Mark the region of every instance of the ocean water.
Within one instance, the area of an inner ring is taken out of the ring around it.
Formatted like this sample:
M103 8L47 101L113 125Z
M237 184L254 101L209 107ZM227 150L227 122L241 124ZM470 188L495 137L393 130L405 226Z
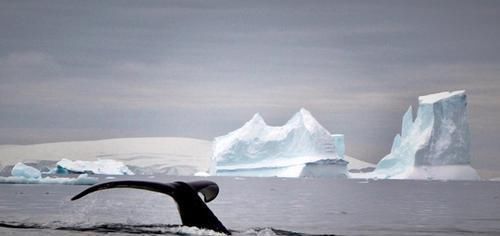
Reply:
M500 182L476 181L453 181L371 180L353 180L269 178L211 177L207 178L219 184L220 190L219 196L208 205L224 225L236 235L442 235L500 235ZM174 201L167 195L135 189L115 189L96 192L76 201L69 199L89 186L45 185L22 185L2 184L0 188L0 235L154 235L158 234L177 235L214 235L209 231L180 226L180 219ZM138 179L163 182L199 180L195 177L133 177L127 176L116 179Z

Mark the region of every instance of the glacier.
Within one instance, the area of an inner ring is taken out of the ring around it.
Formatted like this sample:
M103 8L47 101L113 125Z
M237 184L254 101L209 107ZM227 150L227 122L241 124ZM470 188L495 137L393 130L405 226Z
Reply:
M86 174L82 174L75 178L57 177L42 177L41 171L33 167L27 165L19 161L11 170L11 176L5 177L0 175L0 184L55 184L78 185L92 185L98 182L98 178L90 177Z
M74 161L66 159L62 159L61 161L57 162L56 174L64 174L75 173L79 174L84 173L94 174L109 175L134 175L134 173L122 162L110 159L99 159L95 161L86 161L78 160Z
M416 118L413 121L412 106L407 110L403 117L401 134L395 136L390 153L380 160L373 172L364 174L354 175L356 177L402 179L476 180L480 179L477 171L470 166L470 133L467 118L467 97L464 90L450 92L443 92L418 97L419 104Z
M344 159L345 149L344 138L343 134L330 134L306 109L302 108L283 126L269 126L258 112L240 128L225 135L214 139L211 174L216 175L243 176L254 176L265 177L269 176L286 177L299 177L306 164L321 160L338 159ZM347 167L340 165L340 169Z

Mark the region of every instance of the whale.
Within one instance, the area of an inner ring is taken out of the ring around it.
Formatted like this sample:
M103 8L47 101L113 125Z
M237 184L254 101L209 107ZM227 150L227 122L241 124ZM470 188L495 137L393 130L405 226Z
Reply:
M112 181L94 185L88 188L71 198L71 202L94 192L108 189L121 188L131 188L145 190L162 193L168 195L174 199L177 205L181 220L183 226L194 226L200 228L208 229L229 235L232 233L224 226L206 204L216 198L219 192L219 187L215 182L204 180L199 181L163 183L146 181L125 180L123 181ZM203 194L203 201L201 198L197 193Z

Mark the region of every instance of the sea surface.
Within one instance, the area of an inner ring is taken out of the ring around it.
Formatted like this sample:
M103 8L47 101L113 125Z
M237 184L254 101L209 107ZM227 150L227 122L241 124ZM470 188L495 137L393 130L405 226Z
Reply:
M500 182L476 181L446 181L379 180L266 178L216 177L205 178L189 177L151 177L128 176L115 179L138 179L161 182L184 181L209 179L219 184L220 190L218 197L208 205L224 225L236 235L422 235L500 235ZM89 186L0 184L0 235L155 235L159 234L176 235L214 235L210 231L180 226L180 218L174 201L167 195L136 189L115 189L96 192L76 201L69 199ZM102 181L110 181L101 176Z

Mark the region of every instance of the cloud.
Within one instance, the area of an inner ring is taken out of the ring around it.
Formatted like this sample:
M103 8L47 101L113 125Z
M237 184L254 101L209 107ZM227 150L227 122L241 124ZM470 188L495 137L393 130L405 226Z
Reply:
M3 83L17 81L27 81L53 79L59 75L62 69L61 65L56 62L52 56L44 53L30 51L32 52L15 52L11 53L5 57L0 58L0 74L1 78L0 83Z

